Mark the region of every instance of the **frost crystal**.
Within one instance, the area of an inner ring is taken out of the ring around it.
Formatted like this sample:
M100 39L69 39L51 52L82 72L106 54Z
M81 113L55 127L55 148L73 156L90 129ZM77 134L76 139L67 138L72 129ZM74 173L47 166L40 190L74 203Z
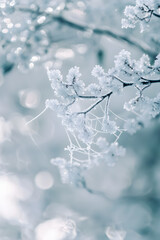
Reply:
M99 79L105 76L105 75L104 71L102 67L98 65L97 65L93 68L92 72L92 76L93 76Z

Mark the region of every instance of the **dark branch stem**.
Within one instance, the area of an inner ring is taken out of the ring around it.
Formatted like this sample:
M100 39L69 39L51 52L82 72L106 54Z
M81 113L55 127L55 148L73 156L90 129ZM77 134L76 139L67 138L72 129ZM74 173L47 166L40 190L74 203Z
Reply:
M91 99L100 98L97 96L87 96L83 95L85 96L81 95L78 95L79 98Z
M123 195L115 199L112 198L106 195L104 192L92 189L88 186L84 178L83 178L81 182L81 185L88 193L99 196L108 201L111 201L115 203L118 201L124 202L122 201L132 202L136 202L140 203L141 201L141 203L145 201L145 202L154 203L154 204L159 206L160 202L160 198L159 200L158 196L154 197L150 194L146 195L133 195L129 196L127 195Z
M77 114L86 114L92 110L100 103L106 98L108 97L108 100L113 93L112 91L104 95L99 97L97 96L98 97L94 96L81 96L81 98L100 98L99 100L92 105L87 109L85 111L77 112ZM144 86L149 84L150 85L154 83L158 83L160 82L160 78L159 80L151 80L143 78L140 79L144 79L144 82L141 82ZM125 83L124 81L123 86L124 88L128 86L131 86L135 84L133 82L129 83ZM149 86L147 86L143 88L142 91L146 88ZM78 96L79 98L79 95Z
M105 199L106 200L112 200L110 198L105 195L106 194L102 192L97 190L94 190L88 187L86 182L84 178L81 180L81 184L82 186L88 193L96 195L101 197Z
M156 83L160 82L160 80L149 80L148 82L152 83Z
M154 11L152 14L157 17L160 18L160 15L155 13Z
M92 110L93 109L107 97L113 93L111 92L101 97L101 99L99 100L86 110L81 112L76 113L78 114L86 114Z
M44 22L46 23L41 24L37 24L35 27L35 29L39 29L44 27L46 25L50 24L54 21L56 21L71 28L73 28L77 30L85 32L86 31L90 31L95 34L107 36L114 39L125 42L130 45L135 47L145 53L149 55L150 57L155 58L157 54L153 51L148 48L148 49L143 46L135 40L131 39L128 37L124 35L113 32L113 30L107 29L93 28L89 27L89 26L74 22L73 21L68 19L64 16L57 15L57 16L52 14L40 11L35 11L31 9L23 8L19 7L18 9L19 11L33 13L39 15L43 15L47 17L49 17L52 19L49 21Z

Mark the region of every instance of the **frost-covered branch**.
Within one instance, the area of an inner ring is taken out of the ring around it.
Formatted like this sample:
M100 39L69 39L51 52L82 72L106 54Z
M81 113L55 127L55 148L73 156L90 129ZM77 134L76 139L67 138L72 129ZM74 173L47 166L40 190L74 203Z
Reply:
M106 27L105 28L105 29L91 27L88 25L83 24L69 19L61 14L59 15L55 15L52 13L47 13L43 11L35 11L31 9L24 8L20 8L17 10L34 14L36 14L38 18L38 16L44 16L50 19L46 20L43 24L37 24L35 27L36 30L43 29L44 26L51 24L54 22L57 22L63 25L74 29L77 30L85 32L91 32L94 34L107 36L114 39L124 42L134 47L135 47L144 53L148 54L149 56L154 58L156 54L155 53L155 52L148 48L146 48L141 44L134 39L129 38L128 36L117 33L110 29Z
M54 57L53 56L50 50L55 46L57 42L72 41L76 43L80 41L84 43L84 38L80 40L77 34L80 31L87 34L88 32L92 37L92 34L104 36L126 43L147 54L153 59L155 58L156 54L154 49L149 46L145 46L144 43L126 35L117 32L111 28L106 26L101 28L95 23L93 24L87 21L87 17L82 19L70 17L69 11L65 10L63 3L61 8L61 5L58 1L54 1L54 3L49 2L45 2L37 4L31 4L30 7L22 1L4 1L0 6L0 21L1 19L0 35L3 52L3 57L1 57L0 65L5 73L9 72L16 65L23 71L33 68L36 63L40 63ZM70 35L66 36L66 31L71 31ZM87 10L84 14L87 16Z
M127 6L125 9L124 13L126 17L125 19L122 19L122 24L123 28L134 28L137 23L139 23L141 28L141 31L143 31L145 27L151 20L152 16L155 17L160 18L159 10L160 6L160 2L159 1L149 0L136 0L136 5L134 6Z
M68 74L64 80L59 70L48 69L48 76L55 94L55 98L46 101L46 107L56 111L68 133L70 144L67 148L70 154L70 161L64 160L53 159L52 162L60 167L63 181L81 182L80 175L84 170L105 161L109 166L113 166L120 157L124 155L125 149L117 144L122 133L126 131L133 135L140 127L148 124L150 120L160 114L160 93L152 99L144 95L145 89L150 87L152 84L159 83L160 79L158 79L160 66L160 56L158 55L153 65L150 64L148 56L144 55L137 61L131 58L130 53L124 50L123 49L115 59L115 66L106 73L101 66L95 66L92 72L92 76L96 79L97 83L91 83L86 87L84 83L81 79L81 74L78 67L74 67L69 70ZM135 88L137 93L135 98L124 104L124 109L132 113L135 117L127 119L117 118L117 115L112 111L110 111L110 102L112 95L123 93L123 89L127 87L131 87ZM108 134L113 136L114 138L111 142L107 142L106 137ZM88 108L83 108L88 105ZM102 103L106 100L105 104Z

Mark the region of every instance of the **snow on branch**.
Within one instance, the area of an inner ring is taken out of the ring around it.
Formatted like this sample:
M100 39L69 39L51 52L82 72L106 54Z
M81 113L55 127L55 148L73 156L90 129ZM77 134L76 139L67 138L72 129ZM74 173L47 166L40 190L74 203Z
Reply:
M142 126L146 126L150 120L160 114L160 94L152 98L144 96L145 89L150 87L152 84L160 82L159 76L160 70L160 55L158 55L153 65L151 65L148 56L144 55L137 61L132 59L129 52L123 50L115 58L115 66L106 72L101 66L97 65L92 69L92 76L97 81L85 86L84 80L81 80L81 74L78 67L71 68L64 80L59 70L52 69L48 69L48 77L51 82L51 86L54 91L54 99L46 99L46 108L49 108L56 112L58 116L62 119L62 123L66 131L70 145L65 149L69 151L70 160L60 159L52 159L52 163L59 167L63 182L72 182L76 183L81 182L81 174L84 170L99 164L101 162L105 162L110 166L114 166L120 157L124 156L125 152L124 147L118 145L118 141L122 133L126 131L132 135ZM125 119L119 116L110 109L110 102L114 95L123 94L123 89L127 87L132 87L136 89L136 96L128 102L124 103L124 110L131 112L134 117Z
M65 1L30 1L30 4L21 0L17 1L3 1L0 5L0 19L1 23L0 30L0 42L2 43L3 53L1 57L0 66L5 74L12 70L15 65L22 71L25 72L26 70L31 69L38 63L42 63L54 58L54 59L58 59L52 50L54 46L56 51L57 42L58 43L70 41L74 44L80 42L89 41L87 36L87 40L84 33L88 33L100 36L106 36L109 38L126 43L130 46L139 50L142 52L147 54L154 59L156 55L154 49L147 45L145 46L143 42L132 37L130 37L126 34L118 32L111 27L106 25L107 19L106 18L104 27L99 27L98 24L87 21L89 14L87 11L83 13L87 18L81 19L77 17L70 17L70 11L65 8ZM82 32L80 41L79 35L79 31ZM70 34L66 34L66 32L70 31ZM91 36L90 41L93 40ZM94 15L94 10L92 14Z
M134 6L126 6L124 13L126 17L125 19L122 19L122 27L125 28L134 28L137 22L138 24L139 22L141 29L143 32L146 26L151 20L152 17L155 17L160 18L160 11L159 13L160 7L160 1L150 0L136 0L136 5Z

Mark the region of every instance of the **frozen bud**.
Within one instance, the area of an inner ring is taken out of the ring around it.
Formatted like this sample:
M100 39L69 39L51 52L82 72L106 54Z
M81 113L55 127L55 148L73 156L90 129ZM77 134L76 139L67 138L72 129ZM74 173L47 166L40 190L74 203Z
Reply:
M58 70L50 70L48 69L47 71L48 77L50 81L58 81L56 80L61 81L62 81L62 76L60 71Z
M120 70L127 67L129 66L127 65L131 63L131 59L130 54L131 56L130 52L127 51L123 49L115 58L114 64L115 62L115 69L118 71L122 71Z
M94 83L90 84L87 88L87 89L92 95L96 96L100 96L101 94L102 89L101 86L98 85Z
M46 108L50 108L52 110L57 112L59 116L61 116L65 115L66 109L67 111L67 106L63 104L59 103L60 102L56 99L47 99L45 103L46 107Z
M81 76L81 73L79 71L79 67L75 66L76 67L71 68L68 73L66 77L66 80L68 84L73 84L77 81L78 81Z
M104 71L102 67L98 65L97 65L93 68L92 72L92 76L93 76L99 79L100 78L104 77L105 75Z
M57 107L59 104L58 100L54 99L47 99L45 103L46 108L49 108L54 111L58 108Z

